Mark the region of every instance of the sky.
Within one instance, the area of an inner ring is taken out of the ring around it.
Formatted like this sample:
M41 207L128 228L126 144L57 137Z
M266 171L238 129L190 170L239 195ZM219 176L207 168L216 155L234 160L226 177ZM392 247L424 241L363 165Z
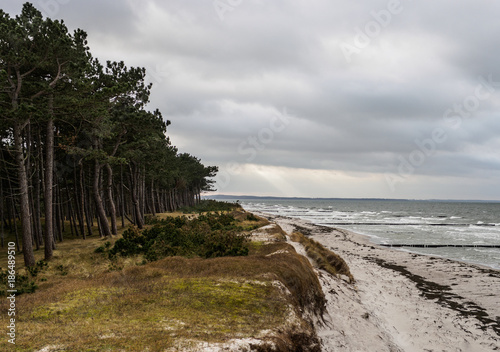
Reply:
M102 61L123 60L129 66L144 66L153 85L149 110L159 109L172 123L167 133L179 150L199 157L205 165L219 166L216 184L218 194L311 197L442 199L469 199L500 200L500 25L498 21L500 2L494 0L390 1L368 0L349 1L331 0L168 0L33 0L33 4L51 19L63 19L70 29L81 28L88 33L91 53ZM3 0L0 8L14 16L20 12L22 1Z

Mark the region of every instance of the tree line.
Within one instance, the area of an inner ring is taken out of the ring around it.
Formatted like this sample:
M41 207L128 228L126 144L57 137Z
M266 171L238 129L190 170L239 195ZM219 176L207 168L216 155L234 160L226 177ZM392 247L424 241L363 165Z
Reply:
M151 111L146 110L152 86L145 81L146 71L140 67L128 67L122 62L110 62L102 63L91 55L85 31L78 29L71 34L63 21L46 18L30 3L25 3L19 16L12 17L0 9L0 228L3 248L7 231L15 233L18 249L21 242L25 266L35 266L34 249L44 248L45 260L50 260L57 242L63 240L63 233L68 231L84 239L97 231L102 237L116 235L118 227L131 223L142 229L146 214L176 210L180 207L194 205L199 201L201 192L211 190L217 167L203 165L199 159L187 153L180 153L165 134L170 121L165 121L159 110ZM18 231L18 218L21 225Z

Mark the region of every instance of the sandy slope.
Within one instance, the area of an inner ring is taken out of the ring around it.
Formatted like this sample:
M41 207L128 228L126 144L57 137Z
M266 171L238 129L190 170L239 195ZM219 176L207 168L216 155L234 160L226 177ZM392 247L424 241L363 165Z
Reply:
M448 352L461 351L479 352L484 351L500 351L500 271L443 259L393 250L372 245L365 237L343 230L338 230L317 226L295 219L260 214L277 223L288 233L298 230L310 236L343 257L347 262L356 281L354 285L332 277L322 271L318 273L328 300L328 315L325 322L317 322L318 334L322 340L324 351L374 352L379 351L444 351Z

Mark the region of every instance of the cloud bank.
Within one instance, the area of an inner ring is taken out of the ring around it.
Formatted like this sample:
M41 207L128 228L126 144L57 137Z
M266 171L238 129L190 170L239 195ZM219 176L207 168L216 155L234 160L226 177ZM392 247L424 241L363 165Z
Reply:
M169 130L172 141L182 150L200 157L205 164L218 165L221 171L218 180L219 193L276 195L285 196L487 199L500 199L500 32L498 24L499 3L494 0L422 2L403 0L349 2L318 0L307 2L292 0L263 1L259 0L171 1L112 1L40 0L33 3L52 18L63 18L70 28L80 27L88 32L92 52L101 59L124 60L127 64L146 67L153 89L151 108L159 108L172 123ZM3 9L13 14L20 12L20 3L9 0Z

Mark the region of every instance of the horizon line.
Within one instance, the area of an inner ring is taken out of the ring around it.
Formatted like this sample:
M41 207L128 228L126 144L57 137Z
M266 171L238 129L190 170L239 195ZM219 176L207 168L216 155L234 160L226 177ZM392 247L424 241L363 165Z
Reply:
M431 201L450 202L483 202L500 203L500 200L474 199L451 199L431 198L427 199L409 198L394 198L372 197L316 197L294 196L280 196L258 195L260 196L252 195L242 195L220 194L212 194L206 193L201 195L204 198L212 198L217 197L228 198L255 199L259 198L280 199L293 199L316 200L364 200L397 201L426 201L433 202Z

